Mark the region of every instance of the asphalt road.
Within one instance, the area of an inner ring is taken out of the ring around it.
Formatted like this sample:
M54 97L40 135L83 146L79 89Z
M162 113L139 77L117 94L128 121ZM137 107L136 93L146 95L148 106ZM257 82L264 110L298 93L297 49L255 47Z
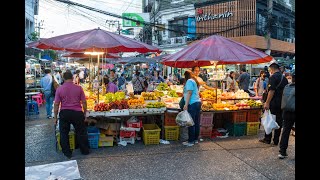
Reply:
M77 160L81 177L89 180L112 179L193 179L211 180L213 179L224 180L242 179L249 180L269 180L290 180L295 179L295 138L290 136L288 152L288 158L282 160L278 159L278 155L279 147L263 144L258 142L258 138L264 137L261 129L259 135L254 136L232 137L221 139L206 140L192 147L185 147L179 142L172 141L168 146L163 144L145 146L141 141L137 141L134 145L129 144L125 147L120 146L108 147L91 150L90 154L86 156L82 155L78 148L74 151L72 160ZM45 111L42 106L40 109L41 113L37 119L31 118L25 121L25 166L32 166L64 161L67 161L63 154L55 150L55 141L53 125L53 119L45 119Z

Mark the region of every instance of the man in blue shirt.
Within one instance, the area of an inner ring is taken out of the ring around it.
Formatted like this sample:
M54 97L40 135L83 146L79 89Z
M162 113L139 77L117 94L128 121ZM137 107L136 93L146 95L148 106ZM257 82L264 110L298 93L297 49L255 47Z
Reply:
M43 89L46 103L46 106L47 118L50 119L52 118L52 109L54 97L51 92L53 79L52 78L51 71L50 69L46 69L44 70L45 76L40 80L40 84Z

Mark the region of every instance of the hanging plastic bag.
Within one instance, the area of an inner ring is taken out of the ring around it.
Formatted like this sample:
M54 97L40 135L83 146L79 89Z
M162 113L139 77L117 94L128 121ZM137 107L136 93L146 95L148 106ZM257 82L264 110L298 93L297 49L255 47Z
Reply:
M261 121L264 127L265 131L266 134L270 134L271 133L273 129L278 129L280 128L276 121L276 116L272 114L271 114L270 110L265 110L263 115L261 119Z
M185 110L179 113L178 114L176 117L176 123L180 126L187 126L187 127L195 125L194 124L194 122L191 116L188 112L189 111Z

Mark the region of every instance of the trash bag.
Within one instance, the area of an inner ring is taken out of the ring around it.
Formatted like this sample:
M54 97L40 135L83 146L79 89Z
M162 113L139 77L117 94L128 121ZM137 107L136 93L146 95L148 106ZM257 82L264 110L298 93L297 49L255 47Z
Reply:
M273 129L278 129L281 127L277 124L276 120L276 116L272 114L271 114L270 110L265 110L263 115L261 119L262 125L264 126L265 132L266 134L270 134L271 133Z
M187 126L187 127L195 125L194 124L194 122L191 116L188 112L189 111L185 110L179 113L178 114L176 117L176 123L180 126Z

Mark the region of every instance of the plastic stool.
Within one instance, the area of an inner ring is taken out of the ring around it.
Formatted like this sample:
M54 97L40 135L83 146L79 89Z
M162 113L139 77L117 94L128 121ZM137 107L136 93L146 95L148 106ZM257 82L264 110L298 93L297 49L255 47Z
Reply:
M45 102L44 94L42 93L40 93L39 96L41 96L42 102L43 105Z
M41 97L42 96L36 95L32 96L32 99L35 100L38 104L38 106L41 106L43 102L43 101Z
M27 113L28 117L30 115L37 115L39 114L38 103L35 101L29 101L27 104Z

